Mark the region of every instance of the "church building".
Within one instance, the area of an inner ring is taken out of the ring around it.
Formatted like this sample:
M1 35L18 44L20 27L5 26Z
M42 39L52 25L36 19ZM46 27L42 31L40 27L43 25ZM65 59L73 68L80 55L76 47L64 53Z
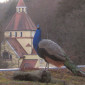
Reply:
M44 60L39 57L38 56L35 51L33 47L33 39L36 29L37 29L35 25L29 16L29 14L27 14L27 9L23 0L19 0L19 1L16 7L16 13L15 13L7 26L4 34L5 38L3 42L2 43L2 51L1 53L4 61L8 62L10 68L22 67L21 68L21 69L25 69L34 68L44 67L46 63L45 62Z

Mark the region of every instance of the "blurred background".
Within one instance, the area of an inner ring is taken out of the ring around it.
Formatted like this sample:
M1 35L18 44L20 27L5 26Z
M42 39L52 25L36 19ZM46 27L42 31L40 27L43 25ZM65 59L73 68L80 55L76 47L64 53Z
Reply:
M29 16L30 16L32 20L35 24L35 25L40 24L40 26L42 30L42 38L48 38L58 43L66 52L76 64L85 64L85 0L24 0L25 3L27 7L27 11ZM3 4L1 1L0 6L0 44L3 39L3 32L4 32L6 27L11 19L13 15L16 11L16 7L18 0L6 0Z

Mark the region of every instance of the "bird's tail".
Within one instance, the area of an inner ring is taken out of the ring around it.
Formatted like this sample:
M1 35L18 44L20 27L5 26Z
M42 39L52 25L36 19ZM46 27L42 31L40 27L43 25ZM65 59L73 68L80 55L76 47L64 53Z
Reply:
M66 57L66 62L65 60L64 64L74 75L79 76L84 76L85 78L85 72L81 71L70 59L71 58Z

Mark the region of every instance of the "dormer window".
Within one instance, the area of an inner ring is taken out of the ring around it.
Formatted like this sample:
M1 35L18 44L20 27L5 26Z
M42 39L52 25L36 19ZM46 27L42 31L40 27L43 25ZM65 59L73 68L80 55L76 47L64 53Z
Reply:
M19 7L19 11L20 13L20 9Z

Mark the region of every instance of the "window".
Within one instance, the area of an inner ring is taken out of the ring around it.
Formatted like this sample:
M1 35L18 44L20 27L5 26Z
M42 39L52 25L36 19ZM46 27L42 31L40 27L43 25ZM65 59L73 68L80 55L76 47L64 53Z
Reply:
M9 52L5 51L4 51L2 55L3 55L3 59L6 60L12 60L12 56Z
M22 37L22 32L20 32L20 37Z
M19 11L20 13L20 9L19 7Z
M22 8L22 12L24 12L24 8Z
M12 55L10 53L9 58L11 61L12 59Z
M12 37L12 33L10 32L9 36Z
M15 37L17 37L17 32L15 32Z
M3 59L9 59L9 53L5 51L3 53Z

